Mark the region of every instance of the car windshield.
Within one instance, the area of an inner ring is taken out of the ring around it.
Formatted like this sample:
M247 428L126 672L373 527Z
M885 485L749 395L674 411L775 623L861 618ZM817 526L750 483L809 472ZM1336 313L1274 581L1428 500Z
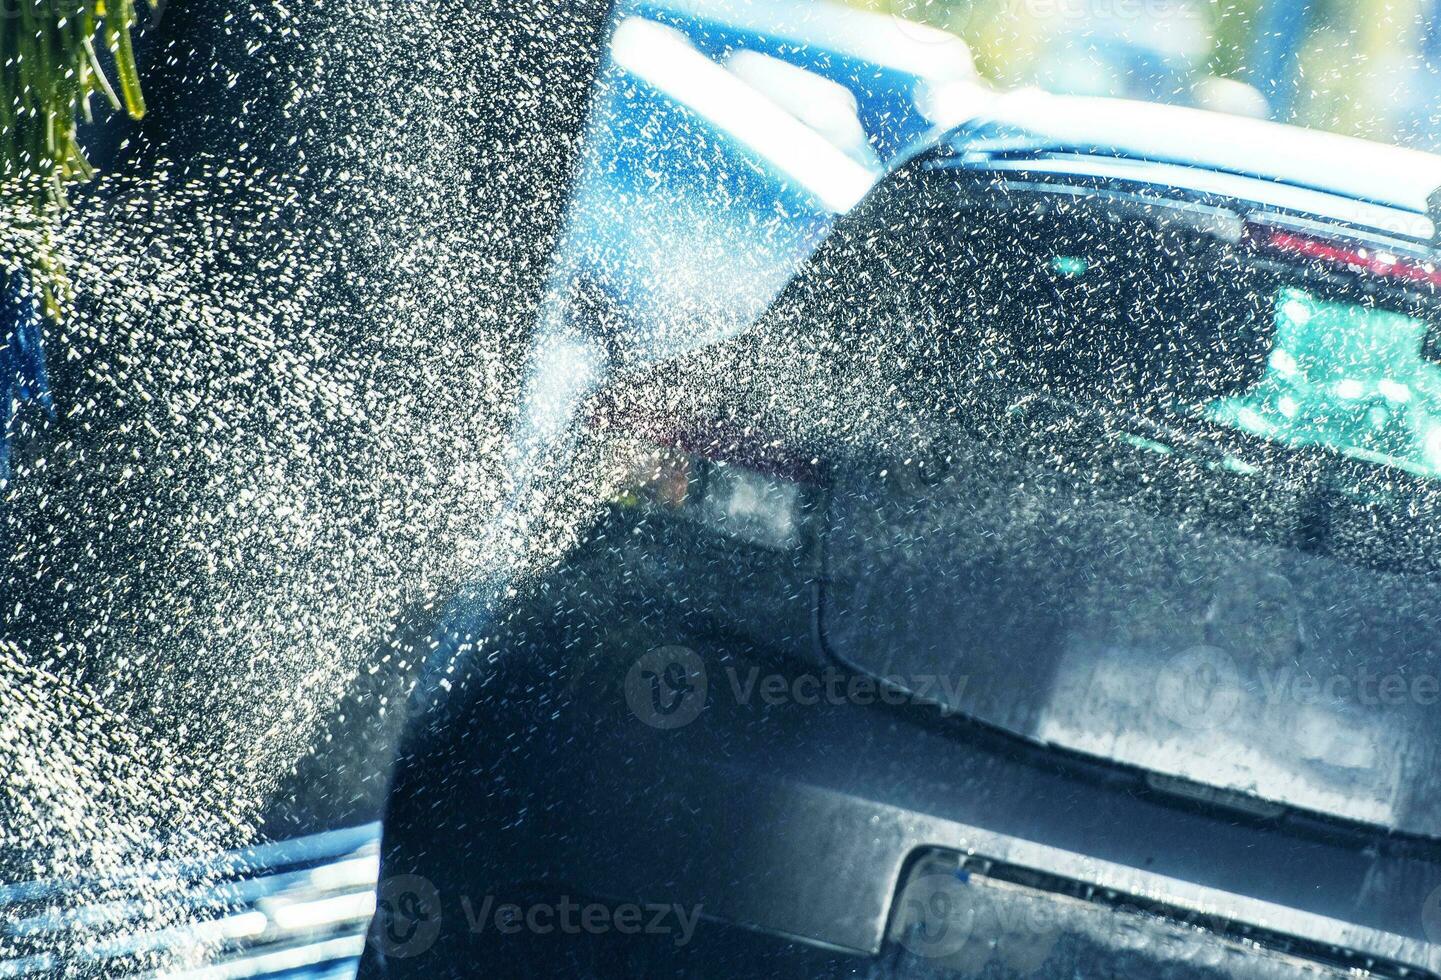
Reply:
M827 580L822 610L825 644L840 659L880 677L951 676L949 708L1029 740L1140 769L1173 790L1264 812L1286 807L1427 835L1441 834L1441 796L1433 779L1441 739L1429 716L1441 698L1441 582L1435 557L1441 502L1441 368L1426 357L1430 321L1417 303L1339 290L1309 268L1250 261L1202 237L1147 258L1148 228L1126 225L1123 263L1091 226L1027 219L1003 226L1004 255L971 242L954 281L953 324L985 310L1028 340L1026 364L1000 368L1000 415L982 425L957 427L934 458L853 457L842 467L828 515ZM1217 322L1256 338L1222 358L1193 356L1184 339ZM1139 350L1166 350L1132 378Z

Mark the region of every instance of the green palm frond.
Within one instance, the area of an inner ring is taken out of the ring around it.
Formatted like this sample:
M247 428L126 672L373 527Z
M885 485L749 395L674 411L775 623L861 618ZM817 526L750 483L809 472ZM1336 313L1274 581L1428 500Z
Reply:
M58 318L68 299L69 287L46 233L52 213L65 205L65 185L91 177L94 171L77 139L77 119L91 119L93 96L102 96L115 111L123 110L138 120L145 112L130 35L136 21L134 0L40 0L0 0L0 225L0 260L25 265L44 296L47 312ZM102 63L101 51L107 52L119 85L118 95Z

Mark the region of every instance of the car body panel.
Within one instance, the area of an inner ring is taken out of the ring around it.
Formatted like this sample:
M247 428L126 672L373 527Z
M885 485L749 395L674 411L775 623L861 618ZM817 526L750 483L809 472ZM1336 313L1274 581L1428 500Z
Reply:
M816 534L792 551L739 540L715 523L628 498L609 509L582 547L508 612L485 622L484 657L463 655L442 696L419 701L387 818L384 874L426 874L445 895L525 881L595 895L690 903L712 921L887 965L913 862L935 851L972 857L1027 883L1033 906L1065 905L1115 927L1076 974L1114 973L1137 908L1239 951L1226 973L1261 977L1277 958L1325 976L1363 968L1384 976L1441 974L1430 912L1441 892L1441 849L1415 824L1395 833L1369 813L1328 813L1207 786L1193 774L1150 770L1063 745L1039 728L1020 738L925 699L809 701L761 698L746 677L856 676L826 646L827 565ZM1137 145L1106 153L1094 137L1057 146L1029 137L1001 148L960 130L919 145L834 231L760 324L703 356L665 367L638 399L671 431L695 420L666 414L667 395L691 393L741 432L811 459L820 483L804 493L817 531L836 457L771 420L859 426L851 449L876 466L886 458L870 433L943 437L924 417L893 420L906 398L962 376L954 363L927 363L928 354L966 338L930 336L902 304L848 327L821 312L797 328L797 306L818 295L841 312L864 309L884 281L923 294L943 226L903 209L909 190L947 186L956 193L934 204L956 222L967 213L950 205L979 189L1002 196L1039 191L1068 196L1077 208L1160 204L1185 222L1219 222L1238 246L1249 219L1371 239L1389 233L1417 255L1430 255L1420 177L1366 197L1347 220L1347 175L1280 178ZM645 687L632 676L654 652L681 649L703 666L707 693L694 715L673 726L646 722ZM722 465L752 466L722 429L710 441L660 440ZM829 251L874 258L881 244L920 252L849 277ZM909 366L897 385L856 406L878 355ZM803 347L782 373L743 370L789 341ZM1158 943L1134 976L1180 968L1172 945ZM450 953L476 952L474 937L455 936ZM695 972L734 974L723 956ZM734 386L713 384L735 366ZM1396 167L1426 170L1409 157Z
M706 918L868 956L881 951L906 863L918 850L940 847L1087 884L1099 890L1209 916L1212 923L1244 923L1320 947L1339 946L1424 970L1441 970L1437 948L1425 943L1419 909L1441 874L1434 852L1399 840L1365 847L1302 821L1236 818L1114 780L1103 767L1061 768L1043 752L1020 751L953 716L943 720L918 705L801 702L743 694L752 672L794 676L776 657L784 650L710 636L687 604L658 603L649 590L667 573L626 541L630 519L621 517L551 586L544 602L518 611L495 653L507 668L459 686L442 719L407 748L452 774L440 787L410 796L387 827L389 875L432 867L430 854L482 884L540 880L594 894L700 905ZM653 727L628 709L627 674L640 652L683 643L703 661L709 682L703 710L674 730ZM722 550L698 535L689 544L696 561L721 560ZM451 830L426 830L434 807L463 818ZM509 749L483 735L498 726L514 731ZM599 575L627 583L598 594L588 585ZM779 643L803 657L803 637Z

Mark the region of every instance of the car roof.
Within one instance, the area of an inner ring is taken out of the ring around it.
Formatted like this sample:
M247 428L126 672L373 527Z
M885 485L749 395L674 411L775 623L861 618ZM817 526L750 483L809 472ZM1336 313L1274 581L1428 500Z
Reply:
M1059 96L1028 90L977 99L977 110L948 132L943 142L955 151L998 159L1033 160L1032 169L1104 178L1120 176L1210 193L1224 188L1228 196L1261 201L1306 198L1311 212L1380 228L1393 224L1366 213L1369 207L1428 218L1428 201L1441 185L1441 156L1310 129L1196 109L1117 99ZM1411 222L1411 238L1431 238L1420 226L1434 230L1433 221ZM1344 207L1348 201L1363 207Z

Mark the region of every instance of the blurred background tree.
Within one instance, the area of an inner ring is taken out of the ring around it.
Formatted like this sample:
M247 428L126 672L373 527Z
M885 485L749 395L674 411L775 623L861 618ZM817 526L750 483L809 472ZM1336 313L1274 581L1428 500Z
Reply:
M1028 84L1063 93L1128 97L1216 108L1432 150L1441 148L1441 0L1055 0L851 0L857 5L948 30L969 42L982 76L1002 89Z

